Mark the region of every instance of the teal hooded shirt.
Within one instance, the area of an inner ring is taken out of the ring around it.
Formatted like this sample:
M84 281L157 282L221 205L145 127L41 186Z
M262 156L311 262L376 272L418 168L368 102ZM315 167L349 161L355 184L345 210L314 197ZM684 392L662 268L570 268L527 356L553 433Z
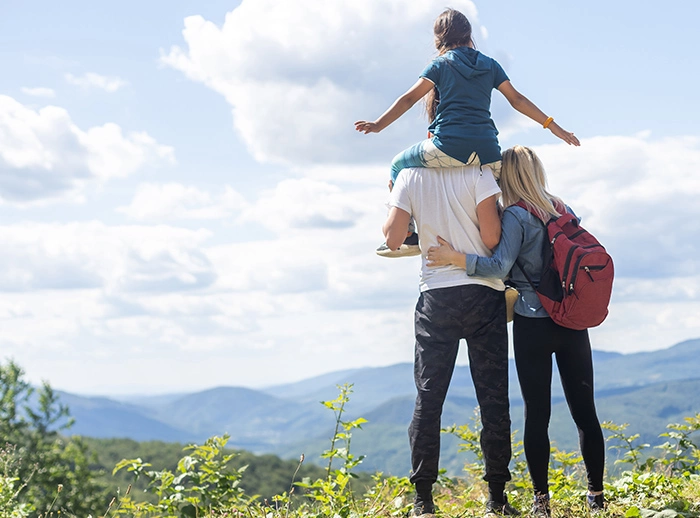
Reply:
M460 47L450 50L433 60L420 75L433 83L438 90L440 103L437 108L436 117L429 127L435 146L448 155L463 162L467 162L472 152L476 152L482 164L501 160L501 152L497 137L498 132L490 114L491 92L509 78L502 67L493 59L469 47Z

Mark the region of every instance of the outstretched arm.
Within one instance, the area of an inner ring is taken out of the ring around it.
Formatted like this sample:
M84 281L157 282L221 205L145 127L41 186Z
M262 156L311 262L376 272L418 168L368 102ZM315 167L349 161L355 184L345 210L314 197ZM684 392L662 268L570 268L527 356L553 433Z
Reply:
M533 103L526 97L515 89L508 79L498 86L498 90L503 94L514 109L527 116L536 122L542 125L548 120L548 116L544 113ZM552 120L547 127L554 135L571 145L580 146L580 143L573 133L568 132L562 128Z
M428 93L433 88L434 84L430 81L424 78L420 78L410 89L396 100L386 112L373 122L361 120L355 122L355 129L365 134L370 133L378 133L395 121L411 108L414 104Z

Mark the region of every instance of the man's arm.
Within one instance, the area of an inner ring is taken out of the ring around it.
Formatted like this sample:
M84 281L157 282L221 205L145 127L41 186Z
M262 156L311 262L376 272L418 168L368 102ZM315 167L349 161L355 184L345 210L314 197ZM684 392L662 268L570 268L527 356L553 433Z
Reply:
M484 243L489 249L493 249L498 245L501 235L501 221L498 212L497 205L498 193L484 200L477 205L477 214L479 225L481 238ZM467 255L454 249L451 244L444 240L441 236L437 236L438 246L429 247L427 254L427 266L432 267L451 265L461 268L467 269Z
M410 219L410 214L404 210L396 207L391 207L386 221L383 226L383 231L387 246L392 250L397 250L403 243L407 236Z
M501 235L501 221L498 213L497 202L499 193L484 200L477 205L476 209L481 239L488 249L494 249L499 243Z

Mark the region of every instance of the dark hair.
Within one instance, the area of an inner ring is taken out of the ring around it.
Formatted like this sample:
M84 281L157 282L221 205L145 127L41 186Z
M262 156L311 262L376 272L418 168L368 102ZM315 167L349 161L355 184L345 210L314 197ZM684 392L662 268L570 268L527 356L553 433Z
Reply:
M473 45L472 34L472 27L466 16L460 12L454 9L448 8L438 16L434 24L434 29L435 45L440 55L454 48ZM435 87L425 96L425 108L430 122L434 122L439 102L439 93Z
M467 46L473 44L472 37L472 27L466 16L457 10L447 8L444 12L439 15L434 24L434 29L435 45L439 53L442 54L448 50L453 48Z

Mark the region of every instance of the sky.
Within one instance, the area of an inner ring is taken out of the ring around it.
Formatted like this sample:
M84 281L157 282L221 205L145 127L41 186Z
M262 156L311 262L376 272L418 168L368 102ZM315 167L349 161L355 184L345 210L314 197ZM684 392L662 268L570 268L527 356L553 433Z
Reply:
M354 132L354 120L376 118L413 83L434 54L432 21L447 5L441 0L241 0L161 0L116 2L4 0L0 4L0 310L0 359L17 361L31 382L47 381L55 388L83 394L159 394L226 386L265 387L343 369L413 361L412 313L418 294L420 258L388 259L374 255L382 237L389 163L394 154L425 137L427 122L418 106L380 134L364 135ZM700 6L691 2L611 1L564 2L505 0L457 0L448 4L470 17L478 49L501 63L515 87L582 141L581 148L570 147L510 107L497 91L491 108L503 149L518 144L531 146L541 157L549 176L550 190L568 202L614 257L617 274L608 319L590 332L593 348L624 353L659 349L700 336L700 102L694 88L700 77L699 43L695 24Z

